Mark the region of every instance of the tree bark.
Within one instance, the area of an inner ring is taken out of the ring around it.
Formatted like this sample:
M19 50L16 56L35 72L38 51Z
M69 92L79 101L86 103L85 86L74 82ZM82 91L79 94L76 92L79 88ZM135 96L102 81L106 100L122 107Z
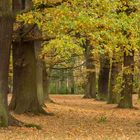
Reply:
M9 108L19 114L29 112L37 114L40 113L45 113L45 112L42 108L39 102L37 94L37 90L36 71L36 61L35 54L34 41L30 41L24 42L22 38L21 39L19 42L14 42L13 45L13 89L13 94L11 102L9 106ZM27 7L31 7L32 2L33 1L29 0L25 2L25 0L13 0L13 10L16 12L18 12L27 8ZM20 34L19 35L23 34L26 28L25 26L20 30Z
M40 104L39 103L37 95L36 76L36 63L34 46L34 42L32 41L26 42L23 41L19 42L14 42L13 47L13 73L14 71L13 78L13 96L9 108L19 114L21 114L29 112L37 114L39 113L43 113L43 110Z
M122 69L122 63L121 62L116 60L115 55L113 57L111 69L110 79L110 83L108 97L108 103L113 104L117 104L119 100L119 94L115 93L114 90L116 84L116 80L119 74L119 73Z
M50 98L49 93L50 77L51 70L49 70L47 71L45 64L44 62L43 67L43 85L44 97L46 102L52 102L54 101Z
M90 45L88 40L87 39L86 44L85 56L86 62L87 76L87 80L85 93L84 98L96 98L96 74L95 67L95 63L92 53L93 49L91 45Z
M8 77L9 65L10 51L12 36L13 23L12 19L11 10L11 4L9 0L1 0L0 3L0 37L0 126L4 127L8 126L9 122L8 102L7 100L8 84Z
M132 101L133 85L133 81L134 65L134 52L133 50L132 55L126 55L126 53L124 53L124 63L123 61L124 66L123 77L123 82L122 87L121 96L118 106L120 108L132 108L133 106Z
M110 59L106 56L101 56L100 59L100 69L98 83L98 98L97 96L98 100L101 100L106 101L108 96L108 89L109 79L110 65Z
M44 98L43 83L43 62L39 57L39 56L41 52L41 42L39 41L35 41L35 47L36 61L37 61L36 66L36 71L37 85L37 92L38 98L40 105L44 105Z
M70 80L70 87L71 91L70 89L71 94L75 94L75 81L74 74L74 70L71 70L70 73L70 77L71 75Z

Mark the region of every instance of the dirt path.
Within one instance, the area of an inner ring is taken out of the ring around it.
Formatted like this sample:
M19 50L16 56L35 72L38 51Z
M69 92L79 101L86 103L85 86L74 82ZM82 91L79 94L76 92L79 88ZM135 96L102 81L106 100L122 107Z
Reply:
M54 113L54 116L39 116L15 115L18 119L24 121L28 123L33 123L38 124L42 126L42 130L38 130L34 128L24 128L10 127L6 129L0 129L0 140L140 140L140 102L138 104L134 96L134 104L139 109L133 109L129 110L125 109L124 110L116 108L116 106L107 104L105 102L101 102L87 99L82 99L81 96L72 96L54 95L50 97L58 104L47 104L47 110Z

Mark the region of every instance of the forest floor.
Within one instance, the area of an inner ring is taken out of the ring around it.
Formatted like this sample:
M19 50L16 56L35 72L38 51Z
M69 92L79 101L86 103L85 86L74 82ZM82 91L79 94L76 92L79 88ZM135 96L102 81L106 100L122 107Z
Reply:
M56 102L47 104L47 111L55 114L52 116L46 116L42 115L38 116L31 115L18 115L12 114L18 119L27 123L32 123L40 125L42 127L41 131L35 128L16 127L0 128L0 140L140 140L140 103L138 103L136 99L136 94L134 97L134 105L138 109L120 109L116 108L116 105L107 104L104 102L96 101L92 99L82 99L82 96L78 95L52 95L51 98Z

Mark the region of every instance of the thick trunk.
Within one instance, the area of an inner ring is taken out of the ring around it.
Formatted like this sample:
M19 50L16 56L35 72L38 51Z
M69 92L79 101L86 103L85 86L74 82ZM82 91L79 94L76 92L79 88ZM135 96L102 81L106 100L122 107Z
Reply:
M100 61L100 69L98 83L98 99L101 100L105 100L103 101L107 100L108 94L108 89L109 79L110 65L110 59L106 56L101 56Z
M96 80L96 76L94 72L89 72L88 76L87 74L87 80L88 78L86 86L86 91L84 97L85 98L96 98L96 83L95 85Z
M34 41L32 41L24 42L21 37L21 41L13 43L13 87L13 95L9 108L19 114L26 113L26 112L39 113L45 113L40 104L39 105L38 95L37 97L36 70L36 63L34 45ZM25 3L25 0L13 0L13 9L15 12L19 12L21 10L31 7L31 0L27 0ZM24 30L25 32L26 27L23 27L20 31L22 32L18 35L23 34Z
M35 41L35 51L37 64L36 62L36 72L37 76L36 74L37 78L37 92L38 98L40 105L44 105L44 100L43 85L43 63L41 59L40 60L39 55L41 51L41 42L39 41Z
M3 126L8 126L9 120L8 105L7 101L8 83L8 76L9 64L10 50L12 35L12 19L10 15L11 12L10 7L10 1L8 0L1 0L0 3L0 37L0 126L5 127Z
M20 41L22 42L15 42L13 45L13 73L14 71L13 78L13 95L12 100L10 104L10 109L14 111L19 114L30 112L37 114L38 113L42 113L42 109L40 104L39 103L37 95L36 80L36 63L34 46L34 42L30 41L26 42Z
M112 61L111 71L110 78L109 95L108 93L108 103L114 104L118 103L119 99L119 94L115 93L114 90L116 84L116 80L120 71L121 71L122 66L121 62L117 62L115 58L115 55Z
M124 66L123 77L123 82L121 94L120 103L119 101L118 107L123 108L131 108L133 107L132 100L133 85L133 81L134 65L134 53L133 51L132 55L128 55L124 54L124 63L123 61Z
M92 50L93 50L88 41L87 40L86 46L87 44L86 49L85 56L86 62L87 76L87 80L85 93L84 98L96 98L96 75L95 66L95 62L92 54Z

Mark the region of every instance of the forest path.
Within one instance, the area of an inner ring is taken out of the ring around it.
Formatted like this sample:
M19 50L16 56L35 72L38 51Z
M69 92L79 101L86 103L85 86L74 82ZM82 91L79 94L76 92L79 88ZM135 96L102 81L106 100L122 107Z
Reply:
M38 116L30 115L13 115L17 118L27 123L32 123L40 125L42 128L42 130L38 130L34 128L26 128L10 127L6 129L0 129L0 140L140 140L140 103L138 103L136 99L136 94L134 97L134 105L139 109L120 109L116 108L116 105L107 104L104 102L96 101L92 99L82 99L82 96L78 95L52 95L51 98L57 103L53 104L51 103L47 104L47 111L54 113L54 116L46 116L42 115Z

